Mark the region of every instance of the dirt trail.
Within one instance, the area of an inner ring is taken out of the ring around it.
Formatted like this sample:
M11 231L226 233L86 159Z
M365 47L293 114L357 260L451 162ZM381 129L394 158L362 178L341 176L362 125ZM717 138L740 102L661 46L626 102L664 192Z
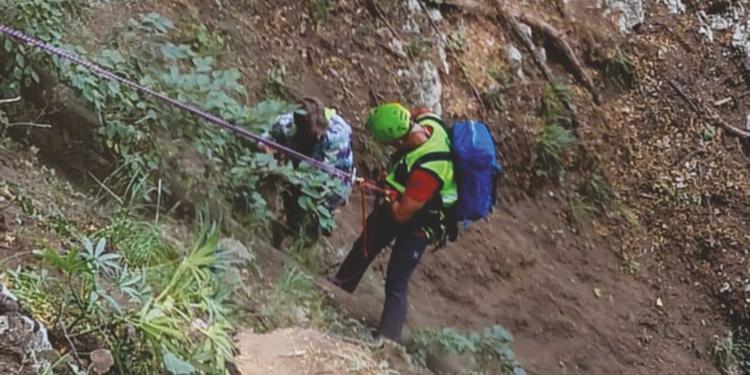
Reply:
M316 331L308 329L283 329L267 334L255 334L248 332L240 332L236 338L239 353L236 365L240 375L251 375L264 374L268 375L309 374L342 374L351 373L388 374L386 364L377 362L371 358L370 354L355 345L338 340Z

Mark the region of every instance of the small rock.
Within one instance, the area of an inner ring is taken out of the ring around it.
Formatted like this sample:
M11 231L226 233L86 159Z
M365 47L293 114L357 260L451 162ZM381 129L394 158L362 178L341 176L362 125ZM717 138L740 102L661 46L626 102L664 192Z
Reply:
M533 32L531 27L526 24L522 23L519 24L522 33L528 38L531 39L533 39Z
M628 33L645 21L645 15L644 0L603 0L603 5L609 10L605 13L613 13L618 17L617 21L619 28L622 33Z
M602 297L602 293L600 289L598 288L594 288L593 291L594 295L598 298L600 298Z
M682 14L686 11L686 7L682 0L664 0L670 13L673 14Z
M295 309L295 319L297 324L305 326L310 321L309 317L309 313L307 309L303 307L300 306Z
M542 64L546 64L547 62L547 52L545 48L544 47L540 47L536 50L538 51L538 55Z
M416 98L416 104L423 106L433 111L438 115L442 114L442 106L441 102L442 96L442 84L439 72L433 63L429 61L423 61L412 66L410 70L410 76L413 82L413 93Z
M428 15L431 20L435 22L440 22L444 19L443 18L442 14L439 9L433 8L428 11Z
M9 290L4 284L0 283L0 314L4 314L17 313L21 310L17 299ZM0 330L2 330L1 326Z
M522 54L519 49L512 44L508 44L506 48L506 54L509 61L514 65L521 65L523 60L523 58Z
M658 308L662 308L664 305L662 300L660 297L656 299L656 303L655 303Z
M419 4L419 0L408 0L407 3L407 7L409 11L413 13L421 11L421 5Z
M724 282L720 288L719 291L721 293L725 293L731 291L731 287L729 283L728 282Z
M405 51L405 49L403 43L400 39L394 37L389 45L389 46L392 52L401 58L402 58L406 59L408 57Z
M443 40L439 40L437 49L439 59L443 69L444 74L449 75L450 75L450 66L448 62L448 55L446 51L446 44Z
M417 35L421 33L421 29L419 25L415 19L411 18L410 17L404 25L403 28L405 32Z
M740 51L744 56L744 62L745 68L750 70L750 20L745 23L736 24L732 38L732 46Z
M18 312L20 311L20 307L17 301L4 297L6 296L0 295L0 314L4 314Z
M90 356L92 365L95 373L100 374L104 374L108 373L111 368L114 364L114 360L112 355L110 351L106 349L98 349L91 352Z

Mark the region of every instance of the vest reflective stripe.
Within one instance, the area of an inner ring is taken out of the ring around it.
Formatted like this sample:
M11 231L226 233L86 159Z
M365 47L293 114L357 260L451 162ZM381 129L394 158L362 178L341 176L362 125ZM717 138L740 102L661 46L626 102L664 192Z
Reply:
M453 164L450 156L450 140L439 119L433 115L427 114L420 116L417 120L418 124L432 130L430 138L423 144L405 155L391 166L386 181L391 187L401 193L405 192L408 177L415 166L419 167L434 173L441 183L440 193L442 200L443 207L452 207L458 199L457 185L454 176Z

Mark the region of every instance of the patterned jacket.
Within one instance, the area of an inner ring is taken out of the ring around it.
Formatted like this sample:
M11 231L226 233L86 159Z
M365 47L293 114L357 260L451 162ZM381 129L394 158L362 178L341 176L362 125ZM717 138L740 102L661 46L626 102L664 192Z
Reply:
M319 161L332 165L338 169L349 173L353 173L354 163L352 145L352 131L350 126L335 110L326 108L325 116L328 121L328 128L326 133L314 147L310 156ZM295 144L296 127L293 113L287 113L279 117L269 130L264 133L263 137L299 151L299 146ZM348 181L342 188L342 194L327 197L327 202L331 211L345 202L349 195L353 181ZM301 169L312 169L310 165L302 163L297 167Z

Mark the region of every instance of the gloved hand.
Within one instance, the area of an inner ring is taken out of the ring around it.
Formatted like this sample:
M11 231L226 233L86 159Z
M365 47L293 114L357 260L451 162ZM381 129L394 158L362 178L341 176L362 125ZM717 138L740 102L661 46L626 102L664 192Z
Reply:
M397 200L398 198L398 192L394 190L390 189L386 189L386 191L384 195L385 200L388 202L393 202Z

